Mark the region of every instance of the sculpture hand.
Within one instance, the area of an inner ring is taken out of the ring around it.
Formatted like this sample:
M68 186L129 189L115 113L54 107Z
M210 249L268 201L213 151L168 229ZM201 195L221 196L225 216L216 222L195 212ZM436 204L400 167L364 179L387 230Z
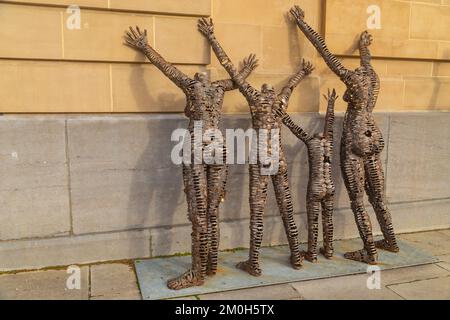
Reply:
M323 95L326 100L328 101L329 105L334 105L335 102L338 98L338 96L334 88L331 92L329 88L328 91L328 95Z
M198 29L205 37L209 38L214 35L214 26L213 22L211 18L209 20L205 18L201 18L198 22Z
M255 54L250 54L248 57L243 60L243 67L246 68L248 67L252 71L258 67L258 59L257 59Z
M303 21L305 16L305 12L297 5L296 5L290 9L290 13L294 18L297 22L299 22Z
M135 31L131 26L129 31L126 32L125 40L126 44L127 45L131 47L142 51L143 50L148 46L147 34L147 30L141 31L137 25Z
M361 34L360 39L360 45L367 47L371 45L373 41L373 36L367 31L365 31Z
M305 74L306 75L307 75L311 74L314 69L315 69L312 63L303 59L302 64L302 68Z

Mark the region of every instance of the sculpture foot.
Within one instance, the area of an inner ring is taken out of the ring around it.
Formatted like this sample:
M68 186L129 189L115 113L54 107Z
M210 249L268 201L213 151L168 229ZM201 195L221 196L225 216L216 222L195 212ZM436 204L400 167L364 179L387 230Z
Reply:
M208 268L206 273L208 277L209 276L215 276L217 273L217 269L213 268Z
M200 286L204 284L204 281L197 271L189 270L182 275L176 278L168 280L167 285L169 289L174 290L179 290L195 286Z
M329 248L323 247L322 246L319 250L322 255L327 259L332 259L334 254L334 250Z
M243 262L239 262L236 266L236 268L240 269L244 271L245 271L251 275L256 277L261 276L262 272L259 266L260 265L255 265L253 264L249 261L245 261Z
M297 254L292 254L290 257L290 261L293 268L297 270L301 268L303 265L303 256L299 253Z
M377 255L369 255L365 249L363 249L356 251L352 252L348 252L344 254L344 258L355 261L362 262L372 265L376 265L377 263Z
M395 253L397 253L401 250L399 248L396 244L394 245L390 244L387 240L383 239L381 240L375 241L375 247L383 250Z
M306 260L312 263L317 263L318 259L317 260L317 255L315 255L312 253L308 251L304 251L303 250L302 255L304 258Z

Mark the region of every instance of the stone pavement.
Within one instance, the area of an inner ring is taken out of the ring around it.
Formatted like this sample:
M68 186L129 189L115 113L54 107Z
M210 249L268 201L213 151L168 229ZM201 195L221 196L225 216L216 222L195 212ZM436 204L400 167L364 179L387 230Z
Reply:
M434 231L400 235L400 238L414 242L418 247L427 250L442 261L434 264L385 271L381 272L381 288L373 290L367 288L368 275L356 275L270 286L266 287L232 291L189 297L183 299L201 300L230 299L255 299L259 300L270 299L296 300L311 299L398 299L443 299L450 300L450 230ZM59 269L27 272L0 274L0 299L55 299L80 300L141 299L135 273L131 262L115 262L110 263L81 266L77 269L57 268Z

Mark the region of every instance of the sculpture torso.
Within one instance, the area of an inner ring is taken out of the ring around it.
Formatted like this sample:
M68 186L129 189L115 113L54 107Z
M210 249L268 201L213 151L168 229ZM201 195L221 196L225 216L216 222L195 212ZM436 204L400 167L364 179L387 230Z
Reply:
M210 129L218 129L220 124L222 107L225 91L221 86L213 83L202 83L198 81L194 81L185 89L187 104L185 110L185 115L190 118L189 130L193 129L194 121L203 121L203 131Z
M314 137L307 141L309 164L309 182L308 187L309 191L309 195L317 199L322 199L326 196L333 195L335 191L335 188L332 177L332 168L333 146L333 142L326 139L327 138L314 136Z
M374 88L372 86L371 80L369 76L361 74L352 71L346 80L347 88L343 98L348 104L347 111L344 120L344 126L342 143L345 149L355 154L362 157L381 153L384 147L384 141L381 133L373 117L372 111L370 106Z

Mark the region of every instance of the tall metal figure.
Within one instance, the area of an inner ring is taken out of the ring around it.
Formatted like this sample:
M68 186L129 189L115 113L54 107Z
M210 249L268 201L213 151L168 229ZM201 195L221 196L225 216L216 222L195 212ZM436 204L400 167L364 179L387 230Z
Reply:
M304 11L296 5L290 11L300 29L315 47L329 67L341 80L348 87L343 98L349 105L344 119L343 134L341 142L341 167L346 187L350 198L352 210L364 245L363 249L345 254L345 258L372 264L377 264L377 248L394 252L399 251L393 227L391 215L386 204L384 189L384 175L380 154L385 146L382 134L373 117L372 112L376 103L380 87L379 79L371 64L371 57L369 47L372 42L372 36L367 32L362 33L359 43L359 47L361 58L361 66L353 71L345 68L341 63L328 49L322 37L309 26L304 20ZM363 202L364 191L368 194L369 200L373 207L384 237L383 239L375 242L373 237L371 222Z
M307 261L313 262L317 262L318 248L317 244L318 240L318 229L320 208L322 207L323 240L324 244L320 251L327 259L331 259L334 253L333 246L333 220L334 198L335 188L332 177L333 142L334 110L335 101L338 97L334 88L332 92L328 91L328 96L325 96L328 102L327 110L325 120L324 131L320 133L312 135L308 133L299 126L295 124L290 116L286 112L284 107L280 106L276 111L282 119L283 122L291 131L295 135L306 144L308 150L309 170L309 177L307 193L308 246L308 250L302 253Z
M203 151L211 143L211 139L202 138L199 143L194 139L195 123L201 120L202 130L202 137L207 130L219 129L222 105L225 92L236 89L234 82L230 79L213 82L209 80L207 73L196 73L194 79L190 78L160 56L148 43L146 29L142 32L137 26L134 30L131 26L125 38L126 44L144 53L151 62L185 93L187 102L184 114L190 119L189 126L189 131L191 135L191 164L183 163L183 177L188 207L188 217L192 224L192 268L182 275L168 281L168 287L175 290L203 284L206 276L216 274L217 267L219 240L218 211L220 203L224 195L227 175L226 156L226 151L223 147L223 157L219 154L223 161L209 165L200 159L194 159L196 147ZM244 79L257 67L257 59L252 55L244 61L244 67L238 75Z
M261 129L267 130L270 137L272 130L278 130L282 127L281 121L272 110L276 104L283 104L286 108L293 90L300 82L304 78L314 70L310 63L303 62L303 68L290 79L279 95L276 94L274 89L271 85L263 84L261 91L255 89L237 72L232 62L215 37L212 20L203 19L199 20L198 26L200 31L209 41L219 61L229 74L249 103L252 118L253 128L259 135ZM257 164L249 164L250 182L250 197L249 201L251 213L250 224L251 237L249 259L240 263L236 266L254 276L262 275L259 260L259 255L263 234L263 213L266 201L269 175L262 174L262 169L266 164L258 157ZM298 232L293 213L293 208L289 186L286 160L281 143L281 136L279 136L279 146L278 171L271 177L278 205L287 236L291 254L290 260L292 265L296 270L302 266L302 258L299 247ZM260 139L257 144L260 149L267 141ZM268 150L276 148L269 145Z

